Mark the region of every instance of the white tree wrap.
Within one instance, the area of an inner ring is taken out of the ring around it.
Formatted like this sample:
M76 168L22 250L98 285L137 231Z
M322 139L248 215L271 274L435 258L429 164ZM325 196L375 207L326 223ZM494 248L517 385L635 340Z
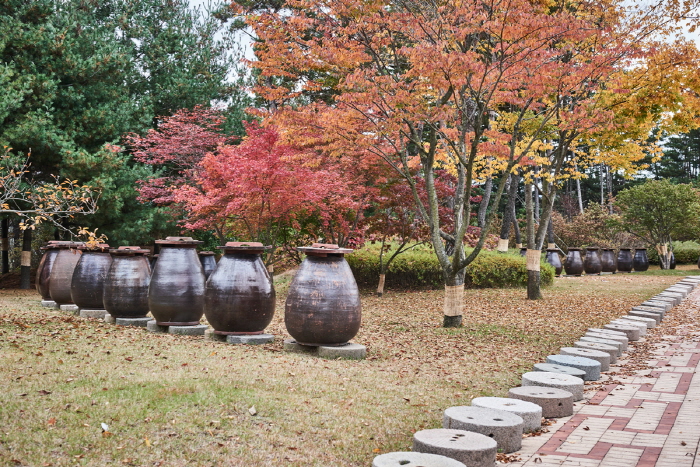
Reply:
M498 244L497 251L502 252L507 252L508 250L508 246L509 240L507 239L501 239L499 238Z
M456 286L445 286L444 313L445 316L463 316L464 302L463 296L464 294L464 284Z
M526 252L526 266L527 270L532 271L540 271L540 257L541 253L540 250L534 250L528 249Z
M22 251L21 254L21 266L31 266L31 252L29 251Z

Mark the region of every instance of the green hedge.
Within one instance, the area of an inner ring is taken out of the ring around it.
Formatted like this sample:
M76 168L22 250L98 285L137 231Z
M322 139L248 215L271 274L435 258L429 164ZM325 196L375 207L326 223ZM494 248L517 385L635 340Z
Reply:
M684 242L673 242L673 249L675 258L677 264L696 264L700 255L700 244L690 241ZM658 265L660 264L658 254L655 248L648 248L647 253L650 264Z
M526 259L518 255L482 251L466 269L465 287L472 288L526 287L527 283ZM442 273L437 258L431 249L413 250L399 255L392 263L386 276L385 289L442 289L444 285ZM379 262L378 251L371 249L360 249L346 256L358 284L362 288L376 288L379 280ZM554 269L542 260L541 267L541 284L545 286L553 284Z

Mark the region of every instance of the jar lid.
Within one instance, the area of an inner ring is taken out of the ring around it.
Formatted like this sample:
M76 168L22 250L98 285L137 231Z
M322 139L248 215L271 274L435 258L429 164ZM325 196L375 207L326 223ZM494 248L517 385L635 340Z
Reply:
M171 246L193 246L198 245L204 242L195 240L191 237L178 237L170 236L163 240L156 240L155 243L157 244Z
M67 249L73 248L77 248L85 244L83 243L85 242L62 241L51 241L47 246L48 248Z
M140 256L149 254L151 250L145 249L140 248L142 247L136 246L121 246L117 249L109 249L110 254L118 256Z
M201 251L197 253L199 254L197 255L202 256L211 256L215 255L215 252L211 251Z
M231 251L247 253L256 254L262 254L264 250L268 250L272 248L270 245L266 246L259 242L227 242L225 245L217 247L226 251Z
M319 256L324 257L329 255L334 256L342 256L349 253L353 252L353 249L344 248L340 248L337 244L329 244L315 243L308 247L297 247L296 250L312 256Z
M582 249L580 248L576 248L572 247L567 249L570 251L579 251Z
M623 250L632 250L632 248L628 247L621 247L618 249Z
M78 249L83 251L90 252L105 252L109 251L110 247L107 243L101 243L93 246L88 246L87 244L83 244L79 246L78 245Z

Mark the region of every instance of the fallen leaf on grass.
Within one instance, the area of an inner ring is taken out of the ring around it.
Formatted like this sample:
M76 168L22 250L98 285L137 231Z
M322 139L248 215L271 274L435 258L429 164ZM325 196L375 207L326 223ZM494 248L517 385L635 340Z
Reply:
M53 417L48 420L47 421L47 425L51 426L55 426L56 422L56 418L53 418Z
M36 391L41 395L49 395L53 392L50 391L44 390L38 390L40 391Z

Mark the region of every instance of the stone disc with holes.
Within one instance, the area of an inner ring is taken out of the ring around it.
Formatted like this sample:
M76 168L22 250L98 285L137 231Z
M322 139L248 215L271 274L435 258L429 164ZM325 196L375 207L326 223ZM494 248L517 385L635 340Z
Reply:
M523 424L523 419L519 416L512 413L494 409L470 406L457 406L446 409L443 415L443 428L463 430L479 433L495 440L499 451L506 453L514 452L520 449L522 444Z
M413 452L436 454L457 460L471 467L493 467L496 461L497 445L495 440L478 433L454 429L429 429L416 432L413 438Z

